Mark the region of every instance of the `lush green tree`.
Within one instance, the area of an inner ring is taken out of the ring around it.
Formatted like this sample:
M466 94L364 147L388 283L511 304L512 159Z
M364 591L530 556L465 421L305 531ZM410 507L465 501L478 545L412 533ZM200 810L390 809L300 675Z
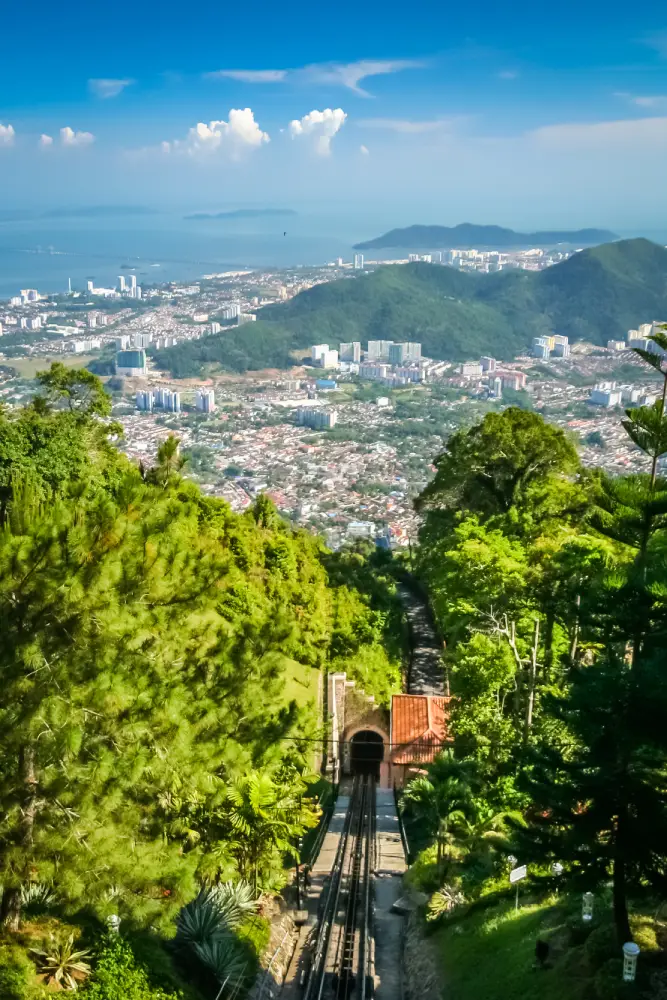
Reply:
M403 803L407 813L424 826L424 830L436 844L438 866L442 875L450 858L449 852L456 839L456 830L473 812L473 796L471 781L474 771L472 764L458 760L449 752L441 752L426 769L427 776L414 778L406 787L403 794Z
M662 658L647 662L640 677L627 660L610 653L591 665L574 669L568 693L552 706L567 727L568 736L551 745L544 745L523 773L523 785L532 802L529 827L522 839L522 855L531 859L564 863L570 881L581 888L594 889L612 879L615 923L620 944L632 939L628 915L628 892L643 893L648 887L662 895L667 888L667 750L664 734L664 720L667 709L667 685Z
M576 450L562 430L549 425L537 414L514 408L509 408L499 413L489 413L483 421L467 431L460 431L451 436L443 453L435 459L436 475L420 496L418 502L419 509L444 511L461 508L485 516L507 512L531 496L532 488L548 479L557 481L575 473L579 465Z

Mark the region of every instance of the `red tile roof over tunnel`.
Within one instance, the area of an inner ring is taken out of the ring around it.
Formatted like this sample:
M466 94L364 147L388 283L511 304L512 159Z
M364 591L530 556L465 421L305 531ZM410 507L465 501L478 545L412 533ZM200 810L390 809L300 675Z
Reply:
M447 724L449 698L440 696L400 694L392 696L391 715L391 742L392 748L391 759L394 764L430 763L449 739Z

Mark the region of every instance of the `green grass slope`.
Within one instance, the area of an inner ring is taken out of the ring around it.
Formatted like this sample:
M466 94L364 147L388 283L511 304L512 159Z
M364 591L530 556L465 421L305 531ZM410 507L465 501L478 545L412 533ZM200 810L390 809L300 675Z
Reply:
M319 285L302 293L289 302L264 308L257 322L156 353L157 364L178 376L196 375L209 364L240 371L270 367L287 368L293 363L292 352L322 341L337 346L340 341L379 339L422 341L425 355L444 360L462 360L489 353L503 360L516 356L536 335L553 332L602 344L611 338L622 338L630 327L656 319L667 319L667 250L644 238L607 244L576 254L566 261L540 272L506 271L488 275L462 273L455 269L422 263L385 266L375 271Z

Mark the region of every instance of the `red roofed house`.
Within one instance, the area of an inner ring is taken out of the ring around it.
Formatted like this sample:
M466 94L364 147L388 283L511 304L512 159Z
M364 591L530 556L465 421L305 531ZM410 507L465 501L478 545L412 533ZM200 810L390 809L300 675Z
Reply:
M420 695L401 694L392 696L390 721L391 769L391 779L393 784L401 787L425 765L433 761L436 755L450 739L447 728L449 697L433 695Z

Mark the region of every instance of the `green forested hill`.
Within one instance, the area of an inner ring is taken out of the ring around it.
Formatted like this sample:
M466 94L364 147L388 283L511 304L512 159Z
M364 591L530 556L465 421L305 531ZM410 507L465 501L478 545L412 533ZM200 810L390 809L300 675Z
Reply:
M637 239L607 244L582 252L542 272L506 271L488 275L462 273L454 269L422 263L388 266L311 288L286 303L265 308L257 323L156 353L157 363L179 377L198 374L206 364L215 363L236 370L289 366L293 360L291 352L321 341L336 346L340 341L376 339L421 340L425 355L440 359L461 360L489 352L500 358L511 358L527 346L534 335L553 332L602 344L642 322L667 317L667 250L647 240Z

